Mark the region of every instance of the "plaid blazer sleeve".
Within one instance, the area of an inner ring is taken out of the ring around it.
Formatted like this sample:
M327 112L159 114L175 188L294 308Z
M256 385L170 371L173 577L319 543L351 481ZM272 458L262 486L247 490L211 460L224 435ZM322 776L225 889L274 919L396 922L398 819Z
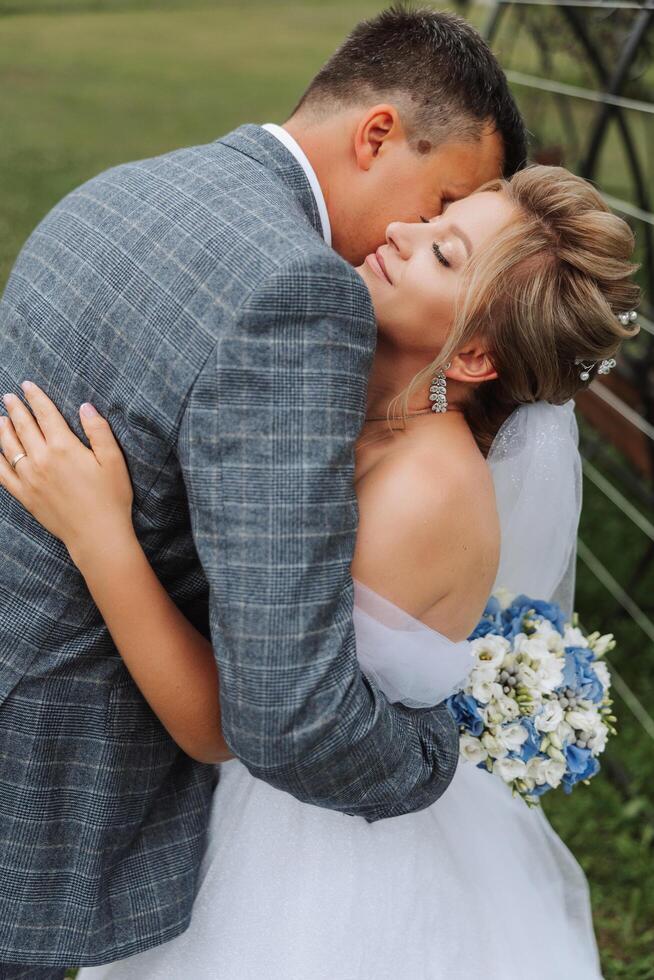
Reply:
M375 344L374 322L368 294L355 272L326 250L290 260L253 292L211 353L191 391L180 430L178 451L188 496L194 539L209 584L212 639L220 674L223 729L230 748L256 776L306 802L375 820L420 809L432 803L446 789L456 766L458 741L455 726L445 708L412 710L389 703L359 670L352 619L353 591L350 572L358 515L353 485L354 444L363 420L368 375Z

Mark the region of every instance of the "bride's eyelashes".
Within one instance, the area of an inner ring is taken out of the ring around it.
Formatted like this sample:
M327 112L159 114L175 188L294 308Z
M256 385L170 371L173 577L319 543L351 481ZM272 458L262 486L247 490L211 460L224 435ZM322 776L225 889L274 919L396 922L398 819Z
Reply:
M438 243L434 242L432 245L432 249L438 260L443 266L447 268L451 268L451 264L445 257L442 252ZM421 222L426 223L430 223L429 219L421 215L419 217Z
M446 259L441 250L437 242L432 243L432 249L438 260L441 264L447 268L450 268L451 266L450 262Z

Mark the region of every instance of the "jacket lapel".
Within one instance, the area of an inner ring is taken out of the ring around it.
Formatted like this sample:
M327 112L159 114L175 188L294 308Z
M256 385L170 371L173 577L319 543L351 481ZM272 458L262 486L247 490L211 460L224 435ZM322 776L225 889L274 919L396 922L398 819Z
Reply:
M318 208L306 174L296 159L279 140L259 126L247 123L217 141L249 157L275 173L292 191L315 230L322 238L322 227Z

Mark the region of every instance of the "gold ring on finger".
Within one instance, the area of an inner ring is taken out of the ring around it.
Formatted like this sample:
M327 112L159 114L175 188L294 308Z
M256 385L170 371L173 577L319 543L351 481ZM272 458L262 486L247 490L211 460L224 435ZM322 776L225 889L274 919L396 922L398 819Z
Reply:
M27 457L27 454L23 451L17 453L10 462L11 467L15 470L18 462L22 459Z

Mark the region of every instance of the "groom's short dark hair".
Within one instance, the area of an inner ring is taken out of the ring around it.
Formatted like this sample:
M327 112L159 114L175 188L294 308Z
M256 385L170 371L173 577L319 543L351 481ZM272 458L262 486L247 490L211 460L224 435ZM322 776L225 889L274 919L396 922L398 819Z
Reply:
M463 19L453 14L424 9L410 10L401 5L392 7L373 18L359 23L311 82L295 110L322 114L333 110L334 104L355 104L370 97L400 98L405 107L398 106L410 145L419 152L429 152L434 145L450 140L473 141L478 139L485 124L490 122L504 140L504 175L509 176L525 164L527 153L525 128L504 74L491 50L478 32Z

